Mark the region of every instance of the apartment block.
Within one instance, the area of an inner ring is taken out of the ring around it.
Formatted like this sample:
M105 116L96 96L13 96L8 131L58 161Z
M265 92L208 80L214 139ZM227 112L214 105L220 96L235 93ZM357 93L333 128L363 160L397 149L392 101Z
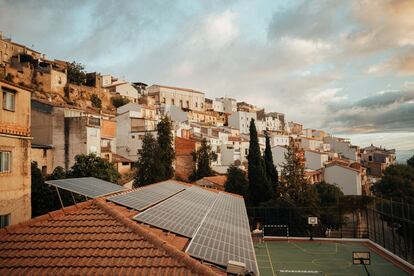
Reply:
M186 109L197 111L205 111L205 93L191 89L159 85L153 85L147 88L148 94L156 99L156 103L160 105L174 105Z
M117 143L116 148L116 153L134 161L138 161L138 150L142 148L142 143L145 133L149 132L156 136L156 127L159 117L156 109L148 106L139 105L134 103L130 103L117 109L116 124L116 139Z
M6 81L0 81L0 101L1 105L0 112L0 215L1 227L22 222L31 219L31 181L30 154L31 142L30 123L31 125L30 114L31 107L30 105L31 91Z

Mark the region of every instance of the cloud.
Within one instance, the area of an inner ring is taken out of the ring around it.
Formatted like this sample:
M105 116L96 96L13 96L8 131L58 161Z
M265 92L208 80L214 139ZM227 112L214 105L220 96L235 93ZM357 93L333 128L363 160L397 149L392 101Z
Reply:
M389 73L395 74L396 73L403 76L408 75L414 75L414 47L413 50L406 53L402 53L395 56L381 63L370 66L367 71L370 74L383 75Z
M395 47L414 46L414 20L411 19L414 12L414 1L410 0L360 0L358 1L353 1L351 14L358 27L354 31L343 36L343 42L346 49L354 53L373 53Z
M334 132L361 133L400 131L411 131L414 127L414 90L407 90L405 91L394 91L382 92L351 104L340 105L332 105L330 109L331 115L328 124Z
M336 35L341 25L340 21L344 15L343 11L346 9L345 1L320 0L318 1L304 1L297 5L284 9L277 10L273 15L271 22L270 22L268 34L269 39L277 39L281 37L288 36L300 37L308 39L323 39Z
M271 0L258 3L231 1L122 1L108 0L103 2L89 1L22 1L0 0L0 26L6 34L13 34L13 39L27 45L36 44L36 49L46 53L52 58L76 60L85 64L88 70L123 76L130 81L141 81L149 84L158 83L192 88L206 92L207 97L212 98L224 95L265 107L267 111L285 112L287 119L302 122L308 127L340 130L379 131L386 129L409 129L413 124L403 111L410 112L412 106L406 98L397 97L398 92L367 97L364 101L358 101L373 91L384 89L397 89L412 90L412 82L408 77L412 75L413 30L412 9L414 1L362 0L345 1L323 0L276 4ZM16 22L17 17L26 19ZM400 124L396 119L402 115Z

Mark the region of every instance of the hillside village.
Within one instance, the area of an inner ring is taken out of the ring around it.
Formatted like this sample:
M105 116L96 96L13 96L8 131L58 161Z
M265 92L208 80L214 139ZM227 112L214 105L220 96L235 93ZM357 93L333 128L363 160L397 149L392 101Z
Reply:
M336 137L322 130L309 129L298 122L289 121L286 115L275 110L265 110L241 99L223 97L211 99L204 92L191 88L174 87L168 84L147 84L138 80L127 81L105 73L89 72L84 74L84 81L79 82L72 71L78 64L60 60L49 60L46 55L0 35L0 83L2 108L0 112L0 181L6 185L0 196L0 214L11 214L11 223L15 224L30 219L30 161L36 161L43 175L51 174L57 166L67 170L74 164L76 155L93 153L112 162L122 176L119 184L131 187L138 154L145 133L156 133L156 124L166 115L173 123L175 147L175 178L187 182L195 165L192 154L199 148L202 140L206 139L216 157L211 164L215 175L198 181L200 185L222 190L225 182L227 169L233 164L246 171L249 145L249 125L253 118L255 122L261 151L265 150L265 134L269 135L274 163L280 175L288 146L296 147L305 168L305 176L309 184L323 181L338 185L345 195L368 195L372 184L380 178L387 167L396 163L395 150L372 145L366 148L353 145L349 139Z

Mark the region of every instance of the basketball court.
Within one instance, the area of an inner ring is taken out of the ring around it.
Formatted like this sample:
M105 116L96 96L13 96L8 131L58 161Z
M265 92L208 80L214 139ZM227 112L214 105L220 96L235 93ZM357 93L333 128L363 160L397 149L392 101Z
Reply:
M370 275L386 275L401 276L410 274L398 265L392 262L376 249L363 242L358 242L307 240L286 240L282 241L265 241L261 243L256 243L255 248L257 260L261 276L276 275L297 275L301 276L308 275L335 275L339 276L354 275L368 275L363 265L357 265L353 264L353 252L369 252L370 262L366 267Z

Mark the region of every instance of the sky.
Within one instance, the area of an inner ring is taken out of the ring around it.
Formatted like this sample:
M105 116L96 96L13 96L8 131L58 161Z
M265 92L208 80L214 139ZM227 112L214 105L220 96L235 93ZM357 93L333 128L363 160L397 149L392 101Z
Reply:
M100 1L0 0L0 31L17 42L30 46L52 58L84 63L86 70L112 74L126 80L191 88L205 92L208 98L227 96L263 107L268 111L284 112L289 121L299 121L309 128L320 128L339 136L350 137L354 143L364 146L372 143L398 149L401 159L414 150L414 0L321 0L315 1L239 0L138 1L106 0Z

